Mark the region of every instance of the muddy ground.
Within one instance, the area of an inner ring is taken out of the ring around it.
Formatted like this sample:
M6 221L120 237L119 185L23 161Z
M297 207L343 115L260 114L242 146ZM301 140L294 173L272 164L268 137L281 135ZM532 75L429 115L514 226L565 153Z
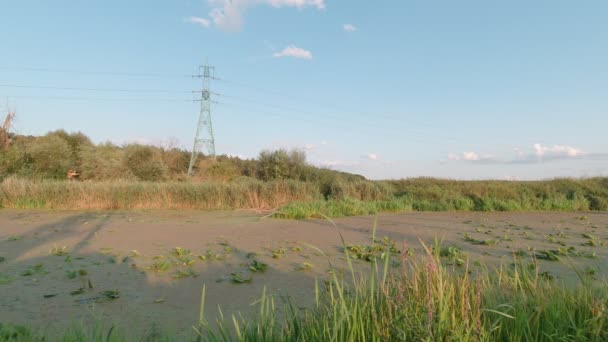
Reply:
M9 322L44 329L59 330L81 321L114 322L133 331L149 330L154 323L178 333L191 332L199 317L201 290L206 285L206 316L212 320L217 314L217 307L221 306L224 315L254 310L252 304L266 288L271 293L287 296L301 308L313 303L315 279L328 279L331 263L335 268L345 266L341 236L347 244L370 245L374 216L337 219L335 224L326 220L293 221L264 218L259 214L247 211L217 212L182 211L86 211L35 211L1 210L0 215L0 322ZM442 239L444 246L454 245L466 252L471 268L479 262L491 265L508 264L516 251L532 264L534 255L543 256L543 251L568 251L569 257L560 256L560 261L538 259L539 271L557 280L572 281L577 278L570 262L591 278L603 279L608 271L608 213L414 213L379 215L376 236L383 241L385 236L401 250L404 244L418 254L423 254L419 239L430 243L436 238ZM250 268L254 259L269 266L265 272L253 272Z

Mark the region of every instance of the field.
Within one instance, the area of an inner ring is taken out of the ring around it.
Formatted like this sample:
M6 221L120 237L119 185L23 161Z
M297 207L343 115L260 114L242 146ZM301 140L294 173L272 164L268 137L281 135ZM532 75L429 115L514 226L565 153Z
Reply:
M457 273L487 269L511 269L515 259L545 281L574 286L583 279L599 284L608 273L608 214L604 212L458 212L442 213L416 212L342 218L333 221L321 219L301 221L277 219L250 210L205 212L197 211L37 211L5 209L0 212L0 322L11 322L54 336L74 324L116 324L117 328L141 335L156 331L167 332L175 336L192 335L199 322L201 291L205 288L205 319L213 323L219 316L218 306L228 320L239 311L247 318L260 310L254 303L265 292L274 296L277 307L288 301L299 311L315 306L315 286L350 271L349 260L353 261L352 271L368 273L370 260L382 260L382 253L397 255L385 265L390 269L399 270L405 257L423 257L425 253L422 243L433 247L439 239L443 248L436 253L448 271ZM348 261L344 252L345 246L349 256Z

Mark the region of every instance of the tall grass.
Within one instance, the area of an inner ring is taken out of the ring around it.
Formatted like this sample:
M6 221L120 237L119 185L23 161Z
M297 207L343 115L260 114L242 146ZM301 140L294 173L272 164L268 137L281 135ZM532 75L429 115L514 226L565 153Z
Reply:
M582 179L556 179L544 181L459 181L429 178L420 178L396 181L389 181L394 187L396 196L406 196L417 202L415 209L427 210L428 206L442 210L443 208L486 211L497 210L608 210L608 177L598 177Z
M511 181L459 181L428 178L419 178L407 180L375 182L379 185L375 193L382 194L375 197L369 197L348 195L340 196L330 196L327 200L291 203L278 210L274 217L301 219L323 217L335 217L374 214L381 212L402 211L567 211L608 211L608 178L570 179L559 179L544 181L515 182ZM386 196L386 190L391 187L393 196Z
M255 180L227 183L181 183L177 182L165 183L123 181L111 182L72 182L48 180L37 181L9 178L0 183L0 207L11 208L79 209L205 209L274 208L295 201L311 201L321 199L315 184L293 181L278 181L264 182Z
M0 182L0 207L11 208L105 209L231 209L250 208L277 209L277 216L287 218L333 217L372 214L385 211L543 211L553 210L566 211L608 210L608 178L572 179L559 179L547 181L523 182L491 181L456 181L424 178L396 181L336 180L332 182L307 182L291 180L262 181L250 178L243 178L230 182L208 182L202 183L180 182L150 182L128 181L74 182L50 180L37 180L9 177Z
M281 311L276 308L274 297L264 294L259 302L260 313L252 318L220 318L214 325L203 320L199 331L204 341L599 341L608 341L608 283L594 284L581 277L580 285L570 287L541 277L520 262L512 269L503 268L492 271L484 269L470 276L468 266L461 270L444 266L439 255L440 247L430 248L426 247L426 258L413 260L402 255L403 266L399 273L390 272L390 257L378 262L372 261L370 273L356 273L351 265L350 270L352 277L343 278L336 275L322 287L316 287L314 307L301 313L289 305Z

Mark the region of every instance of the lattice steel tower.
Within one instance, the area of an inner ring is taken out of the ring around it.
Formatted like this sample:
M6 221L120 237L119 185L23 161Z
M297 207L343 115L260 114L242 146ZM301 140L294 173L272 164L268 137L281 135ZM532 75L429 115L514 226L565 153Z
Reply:
M194 165L199 153L207 153L208 156L215 157L215 146L211 115L211 102L210 81L215 78L214 75L214 67L206 65L199 67L199 74L193 77L202 78L201 102L199 119L193 146L192 154L189 165L188 174L190 177L192 174Z

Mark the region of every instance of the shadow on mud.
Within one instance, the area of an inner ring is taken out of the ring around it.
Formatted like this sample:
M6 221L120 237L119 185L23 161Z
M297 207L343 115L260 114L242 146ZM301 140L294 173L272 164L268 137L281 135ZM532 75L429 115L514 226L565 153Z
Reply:
M288 300L297 307L303 308L311 305L314 299L314 283L316 278L321 278L328 268L323 262L323 258L305 246L287 242L279 243L273 247L252 250L233 245L230 241L219 239L201 239L200 248L160 247L162 240L154 253L135 250L117 249L98 242L98 235L120 229L112 219L124 214L87 212L70 214L41 224L23 224L31 227L22 231L19 226L31 216L11 213L3 217L3 225L11 224L11 228L0 231L0 315L0 322L20 325L55 336L74 326L95 327L101 324L107 328L115 324L121 331L138 336L170 331L173 336L192 336L199 319L202 287L206 288L206 319L213 323L222 314L230 319L233 314L246 316L257 311L255 302L265 291L276 295L278 307ZM297 268L312 258L318 270L313 272ZM255 268L255 263L266 266L264 270ZM198 244L190 241L189 245Z

